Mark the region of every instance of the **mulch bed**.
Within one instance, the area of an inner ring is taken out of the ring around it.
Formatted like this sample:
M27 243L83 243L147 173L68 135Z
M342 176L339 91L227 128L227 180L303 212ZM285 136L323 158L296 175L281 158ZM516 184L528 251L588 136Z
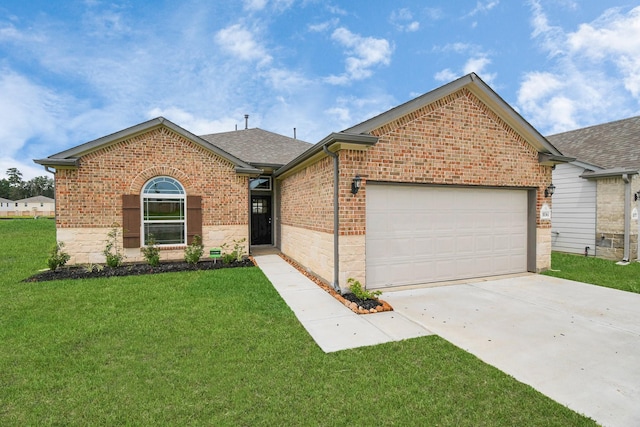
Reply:
M56 270L45 270L23 280L23 282L37 282L70 279L102 278L154 274L172 272L211 270L227 268L247 267L257 265L251 256L241 261L236 261L226 264L221 261L203 260L194 265L181 261L165 261L154 267L144 263L136 263L124 264L118 267L112 267L101 265L78 265L61 267ZM371 299L361 300L351 293L339 294L328 284L318 277L308 272L293 260L284 255L280 254L283 259L293 266L301 273L357 314L367 314L394 310L386 301L378 299Z
M358 314L368 314L389 311L393 311L392 306L385 301L378 299L373 299L361 300L351 293L340 294L327 283L318 277L310 273L303 268L296 262L282 253L278 254L301 273L319 286L335 298L344 304L348 308Z
M212 270L226 268L246 267L255 265L252 258L248 258L241 261L234 261L228 264L223 263L221 260L216 261L208 260L201 261L196 264L190 264L183 261L169 261L161 262L160 265L153 267L147 264L139 263L124 264L118 267L112 267L100 265L90 265L84 266L78 265L59 268L53 271L51 270L42 271L22 281L25 282L36 282L56 280L71 279L99 278L154 274L160 273L203 270Z

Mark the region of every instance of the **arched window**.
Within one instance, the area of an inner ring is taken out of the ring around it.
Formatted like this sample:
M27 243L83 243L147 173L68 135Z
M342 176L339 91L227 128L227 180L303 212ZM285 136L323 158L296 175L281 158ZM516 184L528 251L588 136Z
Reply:
M180 245L186 243L186 211L185 207L186 195L183 186L176 180L170 177L162 176L151 179L146 183L143 189L141 198L142 204L143 245L147 245L151 236L155 239L157 245Z

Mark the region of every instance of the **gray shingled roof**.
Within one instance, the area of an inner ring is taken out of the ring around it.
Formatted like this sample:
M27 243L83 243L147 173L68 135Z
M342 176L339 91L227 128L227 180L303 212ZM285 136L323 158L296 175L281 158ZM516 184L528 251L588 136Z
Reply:
M56 201L52 198L50 198L45 196L39 195L40 196L36 196L17 200L14 202L25 203L53 203Z
M250 164L257 165L282 165L286 164L313 146L309 143L257 128L246 129L228 132L205 135L199 137L234 156Z
M640 116L630 118L548 136L545 138L565 155L578 158L577 160L607 169L620 168L629 168L640 169Z

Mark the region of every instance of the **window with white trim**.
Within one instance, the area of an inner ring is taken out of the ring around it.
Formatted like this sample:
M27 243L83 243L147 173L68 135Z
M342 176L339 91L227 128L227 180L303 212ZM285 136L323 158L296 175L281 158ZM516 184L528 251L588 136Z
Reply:
M143 188L141 202L143 245L147 245L152 235L157 245L179 245L186 244L186 196L184 188L178 181L170 177L161 176L151 179Z

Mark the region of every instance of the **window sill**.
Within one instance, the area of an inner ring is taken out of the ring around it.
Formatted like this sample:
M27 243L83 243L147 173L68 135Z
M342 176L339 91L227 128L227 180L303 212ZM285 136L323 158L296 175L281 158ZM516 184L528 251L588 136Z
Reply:
M165 246L157 246L157 247L160 251L175 250L183 250L187 248L187 245L169 245Z

